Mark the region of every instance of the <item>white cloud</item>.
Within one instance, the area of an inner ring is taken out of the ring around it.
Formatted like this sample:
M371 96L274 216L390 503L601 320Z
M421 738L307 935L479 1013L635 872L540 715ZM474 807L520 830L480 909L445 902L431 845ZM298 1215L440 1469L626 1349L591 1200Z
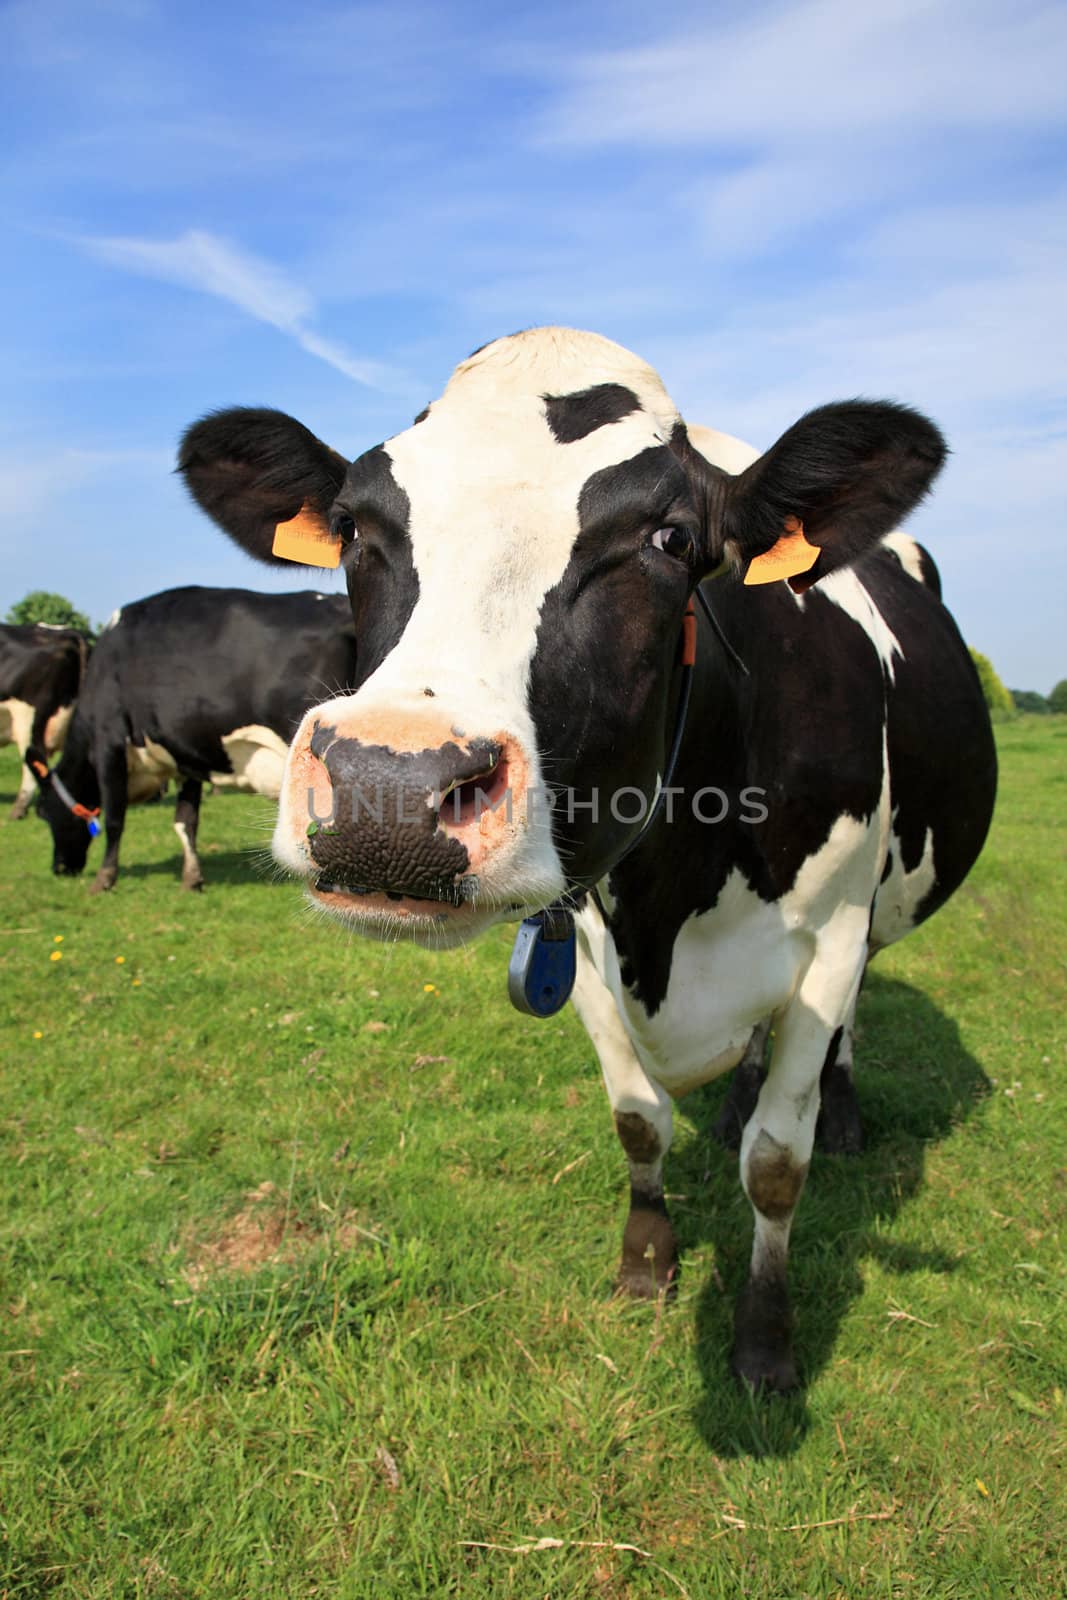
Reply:
M273 264L240 249L211 233L190 229L174 240L160 241L128 237L84 238L78 242L97 259L137 275L153 278L218 297L258 321L265 323L294 339L306 351L360 384L387 392L405 391L411 386L401 374L386 365L358 357L307 326L317 310L312 296Z
M852 0L802 0L801 4L765 6L741 20L688 29L663 44L586 56L566 71L572 85L552 111L545 134L567 142L650 141L661 145L713 141L797 147L818 136L840 141L857 131L919 124L984 130L998 124L1030 127L1063 119L1063 96L1059 64L1067 53L1067 13L1062 6L1022 1L1011 8L981 0L885 0L858 7Z
M1010 8L984 0L879 0L861 7L848 0L802 0L749 9L742 17L679 28L663 44L587 55L557 74L558 93L540 122L536 138L549 146L630 145L637 151L687 150L678 184L708 259L754 256L793 237L812 250L814 226L926 193L963 181L974 186L984 167L1005 159L1005 141L1062 127L1065 107L1059 63L1067 57L1067 7L1026 0Z

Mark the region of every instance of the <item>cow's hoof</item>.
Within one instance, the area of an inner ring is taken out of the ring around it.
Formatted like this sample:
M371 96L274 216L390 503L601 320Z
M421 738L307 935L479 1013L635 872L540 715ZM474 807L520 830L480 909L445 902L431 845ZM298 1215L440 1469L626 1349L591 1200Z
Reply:
M750 1280L739 1297L735 1311L733 1348L731 1366L735 1375L758 1393L787 1393L797 1388L799 1381L792 1348L792 1315L788 1292L784 1281Z
M9 821L20 821L25 819L28 813L28 806L21 806L15 805L9 814Z
M677 1292L677 1262L672 1263L665 1272L659 1271L652 1256L638 1264L628 1264L625 1260L621 1262L614 1286L614 1294L619 1297L654 1300L662 1296L672 1300Z
M624 1233L622 1255L616 1282L616 1292L636 1298L657 1298L661 1293L672 1297L676 1289L678 1266L675 1238L665 1204L661 1198L649 1197L640 1199L633 1198Z
M110 891L115 885L117 874L112 872L101 872L97 874L89 888L89 893L94 895Z
M787 1394L799 1388L799 1379L791 1350L780 1351L747 1349L743 1351L735 1347L731 1361L732 1371L737 1378L758 1394Z
M193 892L201 892L204 887L204 881L201 876L194 879L187 879L183 877L182 882L183 889Z

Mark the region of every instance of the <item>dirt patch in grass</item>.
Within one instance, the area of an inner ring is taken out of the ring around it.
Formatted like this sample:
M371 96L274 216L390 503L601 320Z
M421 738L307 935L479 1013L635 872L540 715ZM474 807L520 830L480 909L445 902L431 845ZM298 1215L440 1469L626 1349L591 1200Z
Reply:
M233 1215L209 1240L187 1240L182 1250L187 1259L182 1275L192 1289L197 1290L218 1275L248 1275L267 1265L292 1262L308 1251L328 1245L331 1249L348 1252L372 1235L356 1221L354 1214L347 1213L327 1227L315 1226L292 1212L278 1194L275 1185L268 1181L245 1194L247 1204Z

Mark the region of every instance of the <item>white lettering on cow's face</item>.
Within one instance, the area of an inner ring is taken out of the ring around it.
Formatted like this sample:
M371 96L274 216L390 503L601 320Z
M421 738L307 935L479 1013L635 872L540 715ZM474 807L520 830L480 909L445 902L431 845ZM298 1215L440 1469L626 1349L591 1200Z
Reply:
M579 497L592 475L667 443L679 416L654 371L610 340L562 329L539 329L491 344L457 369L443 395L419 423L384 444L395 482L407 498L412 559L419 596L399 642L355 696L340 697L310 712L293 746L300 747L312 722L341 726L394 721L403 750L405 720L425 707L428 688L435 707L468 737L496 737L503 730L525 753L527 789L541 795L552 775L543 771L527 694L544 600L566 573L579 532ZM543 903L566 887L546 807L523 817L479 871L485 897ZM635 410L568 443L556 438L546 415L545 397L574 395L603 384L621 385L635 396ZM274 849L281 862L306 875L309 869L303 836L307 822L295 784L287 783Z

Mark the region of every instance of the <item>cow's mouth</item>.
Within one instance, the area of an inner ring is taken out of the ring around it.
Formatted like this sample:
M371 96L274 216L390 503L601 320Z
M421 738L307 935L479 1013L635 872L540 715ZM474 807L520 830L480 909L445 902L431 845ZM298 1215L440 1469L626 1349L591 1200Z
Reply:
M462 884L473 880L461 880L454 886L442 886L441 895L432 897L409 894L403 891L369 888L341 883L331 879L327 874L321 874L309 890L314 897L334 908L355 910L365 913L382 909L391 909L397 913L435 914L467 906L474 900L474 893L463 891Z
M446 898L432 899L396 892L361 888L340 884L322 875L306 888L313 904L357 928L359 932L388 939L407 939L437 943L464 942L493 923L521 916L527 908L521 903L493 906L479 904L471 892L464 893L458 885ZM472 878L458 882L474 884Z

